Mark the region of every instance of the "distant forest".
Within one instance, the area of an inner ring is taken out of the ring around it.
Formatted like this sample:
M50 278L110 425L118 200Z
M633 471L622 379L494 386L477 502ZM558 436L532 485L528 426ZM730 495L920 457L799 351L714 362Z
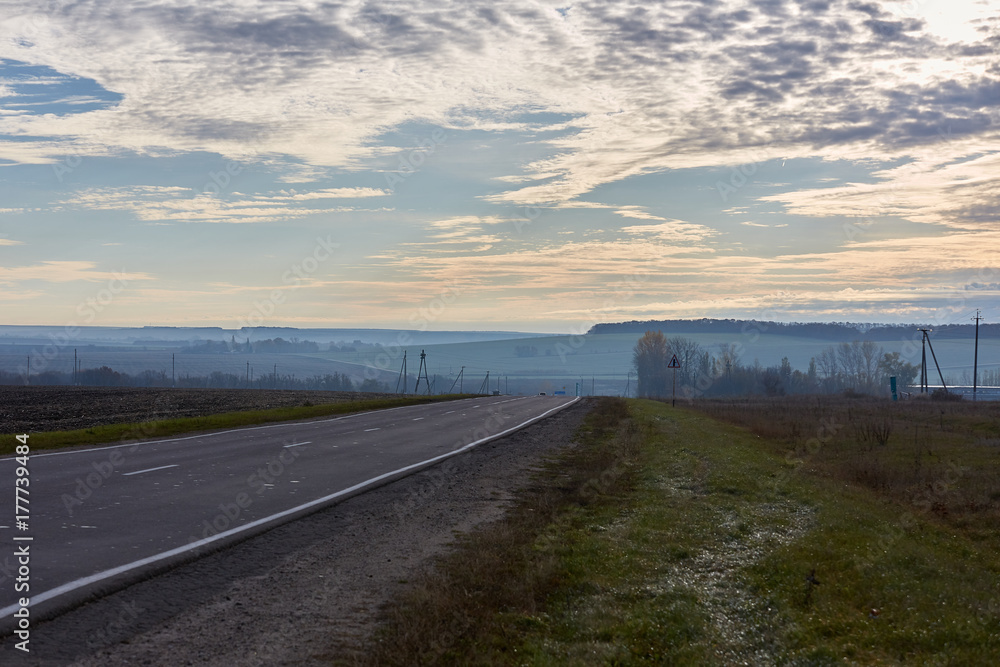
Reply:
M239 353L319 353L320 347L318 343L311 341L301 341L295 338L288 340L278 338L253 341L237 342L234 335L230 341L202 341L192 344L183 350L184 352L202 354Z
M331 343L325 348L315 341L303 340L294 337L289 340L278 338L253 341L249 340L239 341L233 336L230 341L220 341L206 340L194 342L184 348L182 352L200 354L227 354L288 353L303 354L316 353L324 349L352 352L361 347L373 347L377 345L364 343L356 339L353 344L338 344Z
M648 331L663 331L666 335L703 334L768 334L817 339L825 341L848 342L858 340L881 341L897 341L911 338L918 328L933 329L935 337L950 338L972 338L975 334L975 324L952 324L935 326L908 324L820 323L786 323L765 321L708 318L696 320L650 320L595 324L587 334L643 334ZM1000 324L988 324L980 323L979 337L1000 337Z
M73 372L47 371L31 375L29 384L36 385L123 387L177 387L181 388L272 389L348 391L389 393L392 389L388 384L372 379L366 379L358 384L345 374L336 373L303 378L290 375L259 374L255 376L220 372L213 372L206 376L193 376L185 374L174 379L164 371L148 370L132 375L104 366L97 368L83 368L74 376ZM21 385L28 384L23 373L16 373L0 370L0 385ZM445 379L434 376L440 385L445 384Z

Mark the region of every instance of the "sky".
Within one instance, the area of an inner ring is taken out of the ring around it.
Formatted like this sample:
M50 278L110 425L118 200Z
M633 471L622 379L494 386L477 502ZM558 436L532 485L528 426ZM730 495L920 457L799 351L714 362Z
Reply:
M985 0L527 2L360 2L165 0L5 1L0 34L0 302L4 324L355 327L580 332L596 322L710 317L792 321L965 323L980 309L987 322L1000 320L1000 10Z

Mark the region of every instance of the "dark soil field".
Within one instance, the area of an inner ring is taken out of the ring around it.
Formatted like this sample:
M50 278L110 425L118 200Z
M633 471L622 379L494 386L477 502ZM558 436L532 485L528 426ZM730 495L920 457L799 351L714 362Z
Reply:
M217 389L110 388L52 386L0 386L0 433L26 433L83 429L101 425L120 423L138 423L180 417L194 417L228 412L299 406L309 403L316 405L385 397L386 394L351 392Z

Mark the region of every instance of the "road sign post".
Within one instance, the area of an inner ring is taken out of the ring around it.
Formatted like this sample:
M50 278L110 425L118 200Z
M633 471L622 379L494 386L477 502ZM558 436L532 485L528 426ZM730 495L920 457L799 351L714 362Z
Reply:
M677 371L680 367L680 363L675 353L667 367L673 369L673 379L672 402L672 407L676 407L676 375Z

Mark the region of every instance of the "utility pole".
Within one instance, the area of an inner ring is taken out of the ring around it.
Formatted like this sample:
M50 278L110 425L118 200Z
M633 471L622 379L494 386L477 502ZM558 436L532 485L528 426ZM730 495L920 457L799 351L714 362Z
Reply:
M946 393L948 390L945 382L932 345L929 339L928 332L933 331L929 329L919 329L923 334L923 340L930 349L934 363L938 372L942 387ZM922 363L923 368L922 377L924 384L922 389L922 393L926 393L928 386L926 364L926 355L924 352Z
M400 374L397 380L396 393L399 393L400 387L402 385L402 394L406 394L405 386L406 388L407 362L407 354L405 349L404 351L403 359Z
M486 375L478 393L481 395L487 395L489 392L489 371L487 371Z
M457 383L460 387L460 392L458 393L463 393L462 389L462 385L464 373L464 366L462 366L460 372L458 376L453 383L448 393L453 393L454 388Z
M922 333L922 357L920 383L921 388L920 393L927 393L927 379L926 356L926 346L927 332L930 330L923 329L919 329Z
M418 371L418 376L415 387L414 394L418 393L420 380L423 378L426 386L426 393L430 395L430 385L427 373L426 363L425 359L426 355L424 350L422 350L420 356L420 365Z
M172 353L172 387L176 387L175 380L175 353Z
M979 322L983 319L980 315L980 311L978 308L974 318L976 326L975 331L974 363L973 386L973 401L975 402L977 398L977 380L978 358L978 336Z

